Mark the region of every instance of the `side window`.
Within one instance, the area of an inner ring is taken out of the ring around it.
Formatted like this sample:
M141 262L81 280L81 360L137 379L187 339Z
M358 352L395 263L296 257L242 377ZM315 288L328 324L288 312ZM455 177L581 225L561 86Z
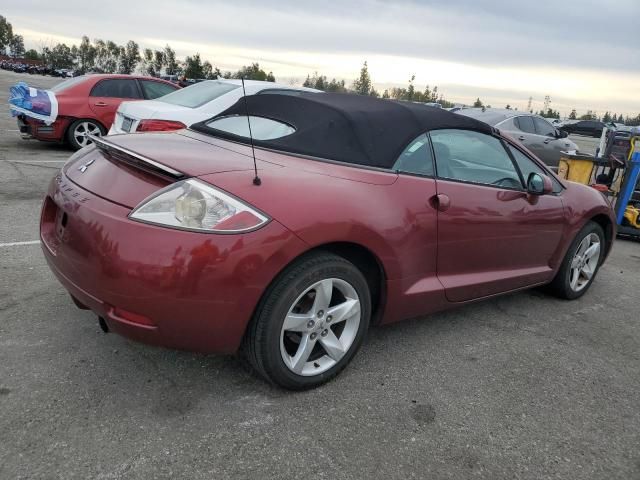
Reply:
M422 134L409 144L400 155L392 168L397 171L428 176L434 176L433 159L432 154L428 138L426 134Z
M442 178L497 186L503 188L522 189L522 184L517 171L502 143L499 139L482 133L472 131L447 129L429 132L435 154L437 174Z
M546 136L555 137L555 128L547 121L537 117L534 117L536 132L540 135Z
M164 83L148 80L140 80L144 96L147 99L154 99L176 91L176 87Z
M522 174L525 183L531 173L536 173L549 176L547 172L539 166L522 152L514 147L510 145L508 147L512 155ZM554 193L558 193L562 191L562 187L552 176L551 178L554 186L553 191Z
M102 97L125 98L141 98L137 86L136 81L132 79L107 79L99 81L92 89L90 95L92 97Z
M521 131L534 134L536 133L532 116L522 116L515 118L516 124Z

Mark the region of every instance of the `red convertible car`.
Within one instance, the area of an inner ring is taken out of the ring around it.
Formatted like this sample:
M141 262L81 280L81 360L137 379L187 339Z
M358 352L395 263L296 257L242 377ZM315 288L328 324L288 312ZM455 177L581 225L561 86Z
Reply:
M112 125L117 109L123 101L144 100L154 99L172 92L180 87L170 82L151 77L105 74L91 74L68 79L50 89L54 94L58 103L58 114L56 120L50 125L22 114L17 117L18 125L23 138L35 138L42 141L67 142L73 149L77 150L89 144L89 135L98 136L106 134Z
M514 291L547 284L557 295L571 300L585 294L611 248L615 232L611 208L599 191L559 179L529 152L485 123L449 112L420 105L342 94L285 96L265 94L247 97L216 117L175 133L117 135L95 140L95 145L76 153L52 181L42 209L41 236L44 253L50 267L80 308L91 309L98 315L101 327L149 344L205 352L232 353L241 349L259 374L271 382L292 390L312 387L332 378L354 357L370 325L390 323Z

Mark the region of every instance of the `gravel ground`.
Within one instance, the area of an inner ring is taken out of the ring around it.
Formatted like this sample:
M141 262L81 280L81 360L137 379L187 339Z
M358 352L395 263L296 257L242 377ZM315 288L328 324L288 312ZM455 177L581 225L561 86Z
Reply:
M295 394L274 389L249 374L234 357L205 356L148 347L100 331L93 314L78 310L47 268L38 245L0 246L0 479L211 479L215 478L440 479L640 479L640 333L638 303L640 284L640 242L618 240L591 291L576 302L559 301L534 290L387 327L373 329L354 363L336 380L314 391ZM4 226L0 231L0 243L36 240L40 202L47 183L70 152L61 146L21 141L5 104L0 109L0 213ZM0 72L0 92L22 78L45 88L57 80Z

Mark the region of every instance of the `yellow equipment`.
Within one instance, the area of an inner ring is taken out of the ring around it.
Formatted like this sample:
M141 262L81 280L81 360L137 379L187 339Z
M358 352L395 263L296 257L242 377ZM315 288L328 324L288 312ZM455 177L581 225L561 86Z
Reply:
M558 176L561 178L586 185L591 184L591 179L594 166L594 157L587 155L582 155L578 154L574 155L566 154L560 158L558 169Z
M625 223L633 227L640 229L640 208L629 205L625 210L624 217Z

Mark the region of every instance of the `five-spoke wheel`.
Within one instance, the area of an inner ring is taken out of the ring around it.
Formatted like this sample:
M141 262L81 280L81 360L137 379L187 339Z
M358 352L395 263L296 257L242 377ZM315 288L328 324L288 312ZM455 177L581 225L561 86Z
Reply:
M280 347L283 361L294 373L305 376L314 375L327 371L343 358L355 340L360 322L360 300L353 286L339 278L328 278L315 283L303 292L294 302L285 318L282 328Z
M95 121L84 119L77 120L72 123L67 133L67 139L72 148L77 150L86 146L92 143L88 135L101 136L105 134L103 127Z
M588 222L575 237L566 254L556 276L549 286L552 292L563 298L574 299L583 295L592 283L600 265L605 251L605 236L601 226L594 222Z
M578 292L588 285L596 271L600 257L601 245L600 239L596 233L590 233L582 240L577 249L571 263L570 285L573 290Z
M246 356L258 373L270 381L288 389L302 389L316 386L332 378L347 365L361 344L369 325L371 313L371 300L368 282L358 268L344 258L325 252L314 252L303 257L287 268L274 282L265 295L248 329L243 346Z

